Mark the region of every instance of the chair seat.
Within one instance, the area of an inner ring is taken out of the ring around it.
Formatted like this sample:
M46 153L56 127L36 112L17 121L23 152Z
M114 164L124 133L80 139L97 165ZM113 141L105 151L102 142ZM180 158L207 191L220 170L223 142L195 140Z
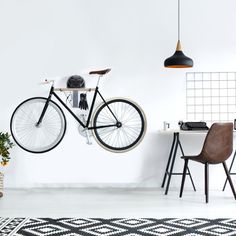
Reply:
M197 155L193 156L183 156L180 158L185 159L191 160L205 164L207 162L200 156L202 155Z

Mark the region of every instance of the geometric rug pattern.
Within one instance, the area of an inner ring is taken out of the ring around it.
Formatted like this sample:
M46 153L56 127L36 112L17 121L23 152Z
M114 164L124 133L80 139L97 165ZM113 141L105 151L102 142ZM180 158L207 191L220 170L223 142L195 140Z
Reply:
M171 236L169 235L178 236L186 235L191 236L208 236L215 235L236 236L236 219L215 219L195 218L191 219L175 218L165 218L161 219L147 218L114 218L110 219L92 218L60 218L56 219L50 218L0 218L0 236Z

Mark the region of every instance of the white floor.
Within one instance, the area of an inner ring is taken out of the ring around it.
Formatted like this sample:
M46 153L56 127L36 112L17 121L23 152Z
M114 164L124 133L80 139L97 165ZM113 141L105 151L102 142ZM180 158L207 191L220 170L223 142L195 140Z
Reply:
M218 191L210 191L210 203L205 204L204 196L202 191L194 192L191 190L185 190L182 200L178 196L179 191L171 189L167 196L163 194L163 189L127 189L121 188L111 189L80 189L9 189L4 191L4 197L0 199L0 217L78 217L91 218L98 217L103 218L126 217L130 218L147 217L159 218L170 217L200 217L217 218L221 217L228 218L236 218L236 202L228 189L226 192Z

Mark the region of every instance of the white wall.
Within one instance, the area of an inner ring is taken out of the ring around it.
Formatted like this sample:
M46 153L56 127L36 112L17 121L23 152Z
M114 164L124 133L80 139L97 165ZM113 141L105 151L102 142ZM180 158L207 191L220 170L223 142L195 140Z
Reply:
M50 152L40 155L36 155L25 152L16 146L12 152L12 160L9 167L5 169L6 179L6 187L75 186L148 186L153 187L160 186L172 136L158 134L157 130L162 128L164 120L176 122L185 118L185 72L190 71L236 71L236 33L234 29L236 0L197 0L182 0L182 41L184 52L194 59L195 65L193 69L186 70L164 69L163 64L164 59L173 53L176 45L177 25L177 0L138 0L49 0L0 0L0 74L1 88L0 99L1 115L0 130L9 132L9 121L12 113L17 104L26 98L39 95L47 96L47 89L37 85L42 78L84 73L89 70L111 67L112 71L100 84L105 97L118 96L129 97L138 102L144 109L148 120L148 128L146 136L142 144L132 151L124 154L112 154L100 148L94 141L92 146L86 145L86 141L77 133L77 124L68 117L69 124L65 138L59 146ZM193 163L192 168L200 187L201 184L203 168ZM214 182L216 186L221 187L223 180L218 181L223 173L215 167L212 175L217 177ZM194 138L195 144L186 150L198 153L202 140ZM95 85L95 80L86 76L86 83ZM179 186L180 178L176 177L172 185ZM190 139L185 138L184 146L191 145ZM182 161L176 165L182 170Z

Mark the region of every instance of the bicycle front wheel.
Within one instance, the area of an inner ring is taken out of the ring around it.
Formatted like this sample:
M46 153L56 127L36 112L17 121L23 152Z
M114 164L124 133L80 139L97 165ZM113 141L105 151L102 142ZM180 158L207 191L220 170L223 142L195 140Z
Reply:
M94 118L93 124L95 128L93 130L96 141L104 148L110 151L115 152L125 152L130 150L137 146L142 140L145 134L147 124L145 115L141 108L135 103L127 99L118 98L107 101L100 106L95 113ZM99 126L111 126L104 128L99 128Z
M37 97L31 98L21 103L15 110L11 118L10 127L12 136L16 143L23 149L29 152L36 153L41 153L49 151L57 146L60 142L64 136L66 129L66 121L64 113L61 109L55 102L51 101L49 103L41 124L37 126L37 123L47 100L46 98Z

